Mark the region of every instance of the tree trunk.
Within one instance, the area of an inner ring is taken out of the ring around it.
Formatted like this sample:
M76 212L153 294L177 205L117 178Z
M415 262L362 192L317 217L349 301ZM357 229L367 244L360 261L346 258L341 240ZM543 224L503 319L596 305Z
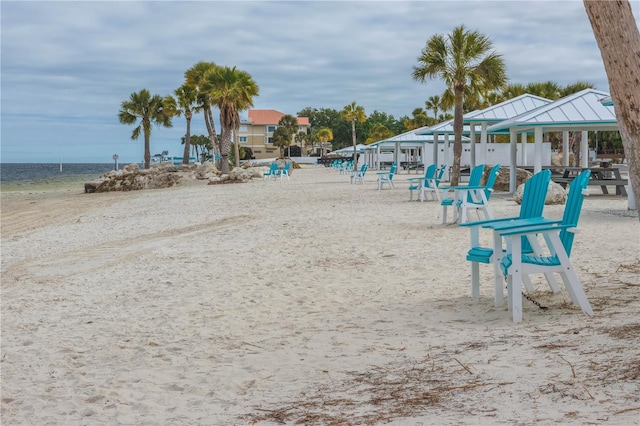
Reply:
M223 127L221 131L221 139L220 154L221 158L220 163L220 169L222 174L229 174L229 157L231 149L230 145L231 133L230 129Z
M454 125L453 127L454 131L454 141L453 154L454 154L450 181L452 186L455 186L459 184L460 174L460 166L462 150L463 113L463 92L464 88L456 86L455 90Z
M210 107L206 107L203 113L205 119L205 123L208 131L209 137L212 147L214 158L214 165L215 163L215 159L219 154L219 152L216 132L212 114Z
M186 127L185 146L183 152L183 159L182 164L189 164L190 148L190 130L191 116L190 112L185 114L187 126Z
M354 153L353 154L353 167L355 171L357 168L358 161L357 154L356 141L355 120L353 120L352 123L352 137Z
M240 163L239 139L238 130L240 129L234 129L233 133L234 139L234 149L235 163L235 167L239 167L240 165L239 161Z
M608 79L610 92L612 98L626 158L628 163L630 185L637 200L640 199L640 91L639 87L640 77L640 34L631 9L630 3L626 0L606 1L584 0L584 4L597 42L600 49Z
M145 170L150 168L150 161L151 157L150 152L150 135L148 131L144 131L144 166Z

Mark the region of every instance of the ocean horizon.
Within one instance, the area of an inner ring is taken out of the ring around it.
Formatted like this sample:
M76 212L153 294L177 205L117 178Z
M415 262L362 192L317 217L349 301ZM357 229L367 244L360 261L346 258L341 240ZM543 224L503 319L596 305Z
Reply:
M30 189L56 189L71 184L76 184L81 185L85 182L97 179L102 175L115 169L115 163L0 163L0 183L3 191L10 191ZM124 164L118 166L121 168Z

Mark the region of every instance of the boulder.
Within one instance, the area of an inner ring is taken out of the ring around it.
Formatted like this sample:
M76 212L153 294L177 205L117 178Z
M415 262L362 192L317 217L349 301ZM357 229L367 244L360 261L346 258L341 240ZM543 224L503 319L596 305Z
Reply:
M493 190L499 192L509 192L510 170L510 166L502 166L500 170L494 185ZM533 174L527 170L516 168L516 187L518 187L529 179Z
M545 205L565 204L567 197L567 191L560 185L552 181L550 181L548 190L545 201ZM524 190L524 183L517 187L516 191L514 194L514 200L517 204L521 204Z
M562 152L557 152L551 156L551 165L556 166L562 166L563 164L563 159L564 153ZM575 157L574 153L570 152L569 155L569 164L570 166L574 164L575 164Z

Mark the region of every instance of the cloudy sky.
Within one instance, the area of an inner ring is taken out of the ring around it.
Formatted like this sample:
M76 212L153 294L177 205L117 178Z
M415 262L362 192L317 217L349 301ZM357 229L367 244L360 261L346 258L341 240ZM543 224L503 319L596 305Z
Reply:
M440 80L421 85L410 78L426 40L435 34L446 34L461 23L488 36L505 61L510 83L525 83L551 80L563 85L581 81L591 82L600 90L609 91L602 60L581 0L547 1L317 1L65 1L1 1L1 162L110 162L116 152L122 162L142 161L144 139L130 140L133 127L120 124L117 117L121 102L145 87L154 94L169 95L184 82L184 71L201 60L236 67L250 73L260 88L260 96L254 99L254 109L275 109L291 115L306 107L340 109L355 100L369 114L376 110L401 118L423 104L429 96L441 94L444 88ZM167 149L173 156L181 153L180 138L185 132L184 118L176 118L172 129L154 128L151 139L152 154ZM194 117L192 134L206 134L202 116ZM639 17L638 3L632 2L635 17Z

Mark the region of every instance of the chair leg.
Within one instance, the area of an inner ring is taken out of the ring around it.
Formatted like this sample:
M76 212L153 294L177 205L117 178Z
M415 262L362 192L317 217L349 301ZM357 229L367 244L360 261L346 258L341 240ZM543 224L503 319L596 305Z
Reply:
M471 282L472 280L471 297L474 298L479 298L479 263L477 262L471 262Z

